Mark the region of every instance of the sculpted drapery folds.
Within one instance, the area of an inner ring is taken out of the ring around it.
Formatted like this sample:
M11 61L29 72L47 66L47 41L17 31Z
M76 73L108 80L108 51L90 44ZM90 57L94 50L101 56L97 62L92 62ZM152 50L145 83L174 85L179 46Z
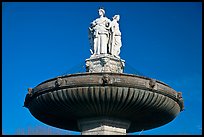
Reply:
M110 48L109 47L109 52L113 55L119 58L120 58L119 56L120 52L121 44L122 46L121 39L121 33L119 29L119 25L118 22L120 18L120 17L119 15L115 15L113 18L113 21L111 23L111 29L110 29L111 31L110 40L111 38L109 46Z
M109 20L106 16L105 18L105 10L101 8L100 7L98 11L100 17L93 21L90 26L89 29L89 39L91 47L91 49L90 50L92 55L106 54L110 54L118 58L120 58L119 56L121 44L121 33L119 29L119 25L118 22L120 17L119 15L115 15L113 18L113 21Z
M108 46L109 38L110 22L111 22L106 16L105 18L105 13L104 9L101 8L98 10L100 17L95 20L92 22L90 27L89 28L89 36L91 45L91 49L93 54L103 54L108 53Z

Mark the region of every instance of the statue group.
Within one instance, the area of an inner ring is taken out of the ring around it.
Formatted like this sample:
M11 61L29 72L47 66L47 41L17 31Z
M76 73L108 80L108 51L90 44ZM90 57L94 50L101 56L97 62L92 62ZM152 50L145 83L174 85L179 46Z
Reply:
M89 39L91 47L91 49L90 50L92 55L106 54L110 54L118 58L119 58L120 50L122 44L121 43L121 33L119 29L119 25L118 22L120 18L119 14L114 16L112 21L106 17L105 16L105 11L103 8L99 8L98 12L100 17L93 21L90 26L89 29Z

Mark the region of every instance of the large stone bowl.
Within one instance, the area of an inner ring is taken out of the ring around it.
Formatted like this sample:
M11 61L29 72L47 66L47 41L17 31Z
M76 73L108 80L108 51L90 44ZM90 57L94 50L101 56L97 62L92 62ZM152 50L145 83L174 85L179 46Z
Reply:
M75 131L80 131L78 124L78 120L86 118L99 117L103 116L127 120L132 122L127 130L127 133L155 128L166 124L174 119L183 109L183 100L180 92L177 92L163 82L145 77L130 74L118 73L78 73L54 78L43 82L32 89L30 89L25 99L24 106L28 108L31 113L34 117L42 122L55 127Z

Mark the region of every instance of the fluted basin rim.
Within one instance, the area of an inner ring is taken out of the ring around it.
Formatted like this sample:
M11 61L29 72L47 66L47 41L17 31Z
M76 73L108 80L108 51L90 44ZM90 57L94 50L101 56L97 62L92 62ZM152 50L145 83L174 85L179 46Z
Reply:
M24 104L34 116L39 120L47 124L57 127L70 130L78 131L77 124L77 120L85 118L102 116L115 117L121 119L128 119L132 122L130 128L126 131L129 132L138 131L144 128L145 130L157 127L166 124L175 118L179 112L183 110L183 101L180 94L166 84L160 81L146 77L137 75L120 73L77 73L57 77L47 80L39 84L31 90L26 96Z
M51 78L42 82L36 86L36 87L42 84L50 81L55 80L58 78L70 77L75 76L91 75L102 75L106 74L117 75L121 75L135 77L141 78L149 80L153 79L154 78L150 78L146 76L137 75L135 74L121 73L106 72L100 73L102 72L96 73L97 72L92 73L88 72L83 72L85 73L76 73L63 75L57 76L53 78ZM154 79L155 81L169 87L169 88L173 88L171 87L167 84L159 80L155 79Z

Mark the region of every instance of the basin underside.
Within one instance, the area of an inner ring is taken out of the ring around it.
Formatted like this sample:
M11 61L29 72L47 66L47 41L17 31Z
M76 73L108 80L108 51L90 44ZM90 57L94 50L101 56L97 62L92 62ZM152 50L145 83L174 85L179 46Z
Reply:
M64 129L76 131L80 131L77 124L79 119L98 117L109 117L127 120L131 122L130 126L127 130L127 132L135 132L155 128L163 125L173 120L181 110L182 102L177 97L177 92L175 91L167 85L159 81L155 81L154 86L150 84L151 79L135 75L112 73L82 73L80 74L68 75L48 80L40 84L33 89L33 92L25 101L26 106L35 118L49 125Z

